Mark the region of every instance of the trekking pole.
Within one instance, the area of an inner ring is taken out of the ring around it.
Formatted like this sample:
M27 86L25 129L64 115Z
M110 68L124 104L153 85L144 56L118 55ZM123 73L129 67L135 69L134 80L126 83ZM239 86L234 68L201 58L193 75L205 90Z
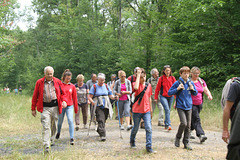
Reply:
M120 138L123 139L121 132L121 127L120 129L121 125L120 120L120 115L119 110L118 99L116 103L117 103L118 114L119 124L120 134Z
M88 132L87 136L89 136L90 129L91 123L95 117L94 115L96 107L96 105L93 105L92 111L91 111L91 115L89 116L91 116L89 125ZM89 109L91 110L91 108Z

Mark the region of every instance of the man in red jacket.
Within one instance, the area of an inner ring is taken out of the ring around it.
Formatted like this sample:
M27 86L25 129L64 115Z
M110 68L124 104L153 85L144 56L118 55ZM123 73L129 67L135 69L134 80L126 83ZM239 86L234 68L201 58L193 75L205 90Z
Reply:
M67 101L65 93L61 88L63 88L63 85L61 81L53 76L54 72L54 69L50 66L48 66L44 68L44 77L38 80L37 80L34 91L32 99L32 104L31 108L33 117L36 117L36 108L41 114L41 122L43 126L42 135L43 140L44 152L47 153L49 152L50 144L51 141L51 147L52 145L53 147L55 138L57 122L58 122L58 114L61 114L62 110L62 106L64 109L67 105L66 101Z

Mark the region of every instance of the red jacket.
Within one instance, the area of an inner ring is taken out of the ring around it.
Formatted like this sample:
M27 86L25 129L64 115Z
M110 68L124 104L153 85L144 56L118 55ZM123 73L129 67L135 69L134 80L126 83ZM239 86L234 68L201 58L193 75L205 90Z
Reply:
M36 110L36 106L37 107L37 111L41 112L42 114L43 110L43 97L44 85L45 75L44 77L38 80L37 80L34 91L32 99L32 103L31 110ZM64 87L61 81L58 79L54 77L53 76L53 80L56 94L58 103L59 110L59 114L63 113L62 112L62 103L63 101L67 102L66 94L62 88ZM61 87L62 93L62 95L60 91L60 87Z
M160 77L157 84L155 91L154 99L158 99L159 92L161 91L161 87L163 92L162 94L161 92L162 96L167 97L173 97L168 95L168 91L176 80L174 76L169 76L171 77L167 78L166 75L164 75Z
M63 83L63 87L64 85L63 90L65 91L67 100L66 103L67 101L67 106L75 105L74 106L74 110L77 115L78 109L78 104L77 95L76 88L72 83L68 84Z

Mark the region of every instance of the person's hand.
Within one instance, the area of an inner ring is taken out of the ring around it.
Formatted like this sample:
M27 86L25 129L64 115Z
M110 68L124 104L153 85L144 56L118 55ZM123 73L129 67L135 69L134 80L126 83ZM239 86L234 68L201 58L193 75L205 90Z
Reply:
M127 94L127 91L122 91L120 92L123 96L123 94Z
M189 86L190 91L191 90L194 90L194 88L192 84Z
M65 108L67 107L67 104L64 100L62 103L62 107Z
M115 98L115 100L118 100L119 98L120 97L116 95Z
M230 135L229 137L229 131L227 130L223 130L222 135L222 137L223 141L227 143L228 144L229 139Z
M208 98L210 100L212 100L213 99L211 95L209 95Z
M123 94L116 93L116 96L121 97L122 95Z
M139 67L139 69L137 69L137 75L140 75L142 71Z
M88 104L92 104L91 103L88 99Z
M178 85L180 86L177 87L177 90L181 90L185 88L184 87L182 83Z
M32 110L32 114L35 118L36 117L36 113L37 115L36 110Z
M159 100L155 99L154 98L154 102L157 102Z

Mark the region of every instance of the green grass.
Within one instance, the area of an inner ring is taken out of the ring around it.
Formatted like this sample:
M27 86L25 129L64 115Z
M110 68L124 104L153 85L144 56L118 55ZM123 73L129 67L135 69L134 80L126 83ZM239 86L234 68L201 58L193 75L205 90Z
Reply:
M20 95L14 95L14 93L10 93L9 95L1 95L0 98L0 122L1 120L0 127L0 131L1 129L0 135L1 137L13 135L26 134L30 134L36 132L40 127L41 126L40 121L40 114L38 113L36 118L34 118L31 114L31 98L30 96Z

